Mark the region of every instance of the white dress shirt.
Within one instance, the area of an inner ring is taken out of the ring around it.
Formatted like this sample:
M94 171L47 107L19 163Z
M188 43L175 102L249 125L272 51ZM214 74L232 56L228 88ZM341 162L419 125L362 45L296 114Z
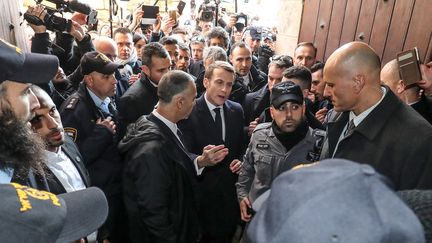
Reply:
M82 178L77 169L73 163L70 159L61 149L60 146L57 152L45 151L47 156L46 164L51 171L57 178L63 186L67 192L75 191L85 189L86 187Z

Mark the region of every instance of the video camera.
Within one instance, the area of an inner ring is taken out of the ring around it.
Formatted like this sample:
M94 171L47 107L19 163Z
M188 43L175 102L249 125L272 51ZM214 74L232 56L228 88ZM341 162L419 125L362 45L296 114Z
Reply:
M200 20L206 22L212 22L214 17L213 17L217 7L216 3L213 2L215 1L205 0L201 6L200 5L199 11L203 11L201 13Z
M56 9L43 5L47 13L42 21L38 16L36 16L26 13L24 14L24 18L30 23L36 25L45 25L48 30L54 31L58 31L63 32L63 31L70 32L72 27L72 21L56 15L56 13L63 14L63 12L78 12L87 15L87 25L95 25L97 22L97 11L93 9L88 5L80 2L77 0L72 0L68 1L62 0L47 0L55 4L56 4ZM37 4L41 4L42 0L35 0Z

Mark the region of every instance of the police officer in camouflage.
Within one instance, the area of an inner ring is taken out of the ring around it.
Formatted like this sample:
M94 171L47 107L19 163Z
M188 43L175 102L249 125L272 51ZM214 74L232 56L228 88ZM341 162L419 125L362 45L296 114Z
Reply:
M271 105L270 110L273 121L259 124L256 128L253 133L243 161L243 165L236 185L242 220L248 222L251 220L252 214L250 210L253 201L265 191L269 189L272 182L278 175L300 164L309 163L310 158L310 154L314 149L318 137L316 133L324 133L323 131L310 128L304 115L305 109L303 94L299 86L289 81L274 85L270 98Z

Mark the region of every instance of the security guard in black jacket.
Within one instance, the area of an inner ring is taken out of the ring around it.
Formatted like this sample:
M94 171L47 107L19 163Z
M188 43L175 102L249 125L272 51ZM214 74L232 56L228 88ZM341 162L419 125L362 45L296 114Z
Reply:
M267 75L257 69L252 63L252 53L249 47L243 42L238 42L231 47L230 60L235 70L236 76L229 99L238 103L243 104L244 99L246 94L248 93L257 91L265 85L267 80Z
M68 135L76 142L86 164L93 185L101 188L105 193L109 203L110 211L106 222L102 229L99 230L98 239L102 240L107 238L112 242L124 242L124 240L116 239L117 234L122 234L116 224L123 224L121 217L123 217L123 206L121 196L121 173L122 167L120 154L117 149L116 126L116 110L110 98L115 95L117 81L114 76L115 72L120 65L112 62L104 54L97 52L89 52L84 55L80 62L82 74L84 75L83 81L80 85L77 92L71 95L63 104L60 110L65 132Z

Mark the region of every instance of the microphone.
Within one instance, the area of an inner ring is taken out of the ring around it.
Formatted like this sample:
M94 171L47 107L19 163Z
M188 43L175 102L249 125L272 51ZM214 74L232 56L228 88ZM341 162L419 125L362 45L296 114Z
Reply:
M88 15L93 11L94 11L89 5L82 3L76 0L72 0L68 2L68 8L73 11L74 11Z

